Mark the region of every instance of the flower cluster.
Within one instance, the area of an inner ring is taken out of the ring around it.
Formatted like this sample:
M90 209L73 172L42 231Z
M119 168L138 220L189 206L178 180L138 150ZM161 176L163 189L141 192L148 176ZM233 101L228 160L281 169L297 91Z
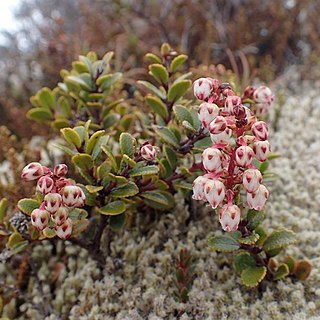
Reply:
M39 208L32 211L31 216L31 224L39 231L43 231L48 225L49 227L50 219L53 223L57 236L64 240L70 237L72 233L73 225L71 218L68 217L71 209L84 206L85 202L85 195L83 191L80 187L73 185L70 181L65 178L68 171L67 165L61 164L55 166L53 172L48 168L36 162L32 162L23 169L21 177L25 181L38 180L37 183L36 191L45 196Z
M198 116L204 130L209 132L213 145L202 152L202 164L206 174L195 179L193 183L193 199L206 201L214 209L220 206L219 219L224 231L237 230L241 217L241 208L234 202L240 193L241 186L243 186L247 194L246 201L250 209L262 210L269 195L267 188L262 184L262 175L252 162L254 158L261 162L267 161L270 149L268 138L268 128L266 123L257 119L257 115L266 112L274 98L270 89L263 86L256 89L246 89L242 97L236 95L229 84L210 78L200 78L194 82L194 93L197 98L204 101L198 109ZM253 113L246 103L246 99L252 97L261 106L253 108L260 111Z

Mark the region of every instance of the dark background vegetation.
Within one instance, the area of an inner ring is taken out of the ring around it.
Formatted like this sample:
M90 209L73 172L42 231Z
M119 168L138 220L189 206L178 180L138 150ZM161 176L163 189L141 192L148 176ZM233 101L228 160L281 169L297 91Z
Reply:
M19 137L30 137L40 130L37 126L26 121L24 115L29 106L29 98L42 86L54 87L59 80L60 69L69 68L71 64L78 56L92 50L102 56L108 49L116 52L115 68L126 72L125 76L129 78L141 78L141 68L144 64L143 57L146 52L151 51L156 52L162 42L168 42L177 50L189 55L189 66L223 64L248 80L250 76L257 76L262 80L269 82L292 64L306 64L312 62L320 51L319 37L320 27L318 14L320 10L320 0L195 0L67 0L23 0L16 13L17 31L5 34L6 41L0 48L0 124L4 124Z

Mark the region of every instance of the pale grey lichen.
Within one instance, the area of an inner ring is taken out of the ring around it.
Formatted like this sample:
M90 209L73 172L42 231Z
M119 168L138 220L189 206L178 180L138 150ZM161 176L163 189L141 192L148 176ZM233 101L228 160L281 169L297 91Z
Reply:
M138 227L133 227L118 234L113 232L112 256L117 258L109 258L103 272L99 271L95 262L90 259L87 252L67 243L58 246L57 254L62 260L65 251L65 267L61 270L53 293L44 288L56 314L47 319L69 319L73 320L96 319L141 320L178 319L188 320L195 319L273 319L277 320L288 319L320 319L320 205L320 122L320 106L319 83L303 82L294 95L287 90L287 99L281 110L276 130L269 135L273 151L281 153L282 157L272 161L272 169L279 177L276 183L269 187L271 196L267 206L267 218L263 225L271 229L284 225L298 233L298 243L286 249L286 253L294 255L299 259L306 257L313 265L313 270L309 279L304 282L287 279L273 283L268 282L264 292L244 287L230 264L231 256L210 251L207 245L207 238L219 230L217 218L211 209L202 209L201 204L197 204L194 218L186 226L190 213L188 207L176 196L177 206L173 214L164 214L142 235ZM197 277L194 281L187 304L180 303L173 299L175 270L174 264L179 252L182 247L188 248L194 257ZM43 282L50 277L51 259L51 244L37 247L33 254L35 260L42 263L39 276ZM20 307L22 314L16 319L42 319L40 314L29 302ZM284 82L295 82L296 89L300 84L293 70L288 72ZM41 299L35 286L29 285L29 289L35 299ZM14 306L12 303L4 310L12 315ZM6 273L1 266L0 275ZM276 116L271 112L271 122Z

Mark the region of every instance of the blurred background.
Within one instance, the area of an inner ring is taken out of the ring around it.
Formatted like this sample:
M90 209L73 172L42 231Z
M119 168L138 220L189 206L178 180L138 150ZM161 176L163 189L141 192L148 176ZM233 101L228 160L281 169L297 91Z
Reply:
M24 115L29 106L29 98L42 86L54 87L59 82L61 69L70 68L71 64L78 56L92 50L102 55L110 49L116 52L115 69L120 69L131 79L140 79L144 64L143 55L149 51L156 52L163 42L169 42L173 48L189 55L188 66L202 69L201 65L222 64L233 70L245 85L254 77L269 84L292 65L305 65L304 75L308 77L308 70L319 64L320 42L320 25L319 20L320 0L131 0L0 0L0 125L4 124L19 137L30 137L41 130L35 125L28 123Z

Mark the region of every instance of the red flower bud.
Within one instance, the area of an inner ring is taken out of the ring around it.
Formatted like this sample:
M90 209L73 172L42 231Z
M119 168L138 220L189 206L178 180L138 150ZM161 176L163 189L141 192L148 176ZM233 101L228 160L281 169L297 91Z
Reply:
M267 124L263 121L258 121L253 124L251 128L253 135L257 138L255 139L263 141L268 139L268 129Z

